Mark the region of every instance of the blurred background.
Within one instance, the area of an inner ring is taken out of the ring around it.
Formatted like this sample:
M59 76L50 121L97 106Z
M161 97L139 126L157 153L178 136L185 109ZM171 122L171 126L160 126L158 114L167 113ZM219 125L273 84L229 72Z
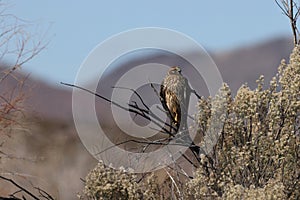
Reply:
M18 18L18 22L25 23L31 39L35 41L41 41L45 44L45 48L16 71L18 77L26 80L22 89L26 97L22 105L23 114L21 118L22 128L12 130L12 134L3 136L4 146L4 153L1 160L3 173L12 172L38 177L37 183L44 185L46 189L60 199L74 199L83 186L81 179L85 177L89 170L93 168L97 162L86 150L81 143L74 127L72 115L72 90L60 84L61 82L74 83L79 66L89 54L97 45L113 35L131 29L145 27L159 27L172 29L183 33L191 37L206 49L217 65L225 82L229 85L234 94L243 83L247 83L251 88L255 87L256 81L261 74L265 76L266 84L275 74L282 59L287 59L292 49L293 43L288 19L284 16L274 0L263 1L257 0L243 2L238 0L226 1L201 1L193 0L188 2L164 1L140 1L136 0L126 1L32 1L11 1L1 1L1 5L4 10L2 14L10 14ZM10 91L16 87L16 81L10 76L0 88L3 91ZM1 71L14 64L14 57L8 56L0 59ZM117 70L108 74L102 79L109 80L114 77L119 77L121 72ZM7 183L1 183L0 195L8 192ZM108 105L100 101L99 110L104 112ZM120 68L131 64L130 63L118 63ZM3 25L16 22L7 20Z

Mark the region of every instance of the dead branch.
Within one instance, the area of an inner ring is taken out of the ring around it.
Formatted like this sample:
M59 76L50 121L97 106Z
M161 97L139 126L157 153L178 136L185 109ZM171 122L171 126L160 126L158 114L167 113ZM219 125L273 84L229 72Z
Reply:
M38 187L34 187L34 189L36 189L38 191L39 195L45 199L52 200L54 200L54 198L48 193L44 190Z
M146 106L146 109L141 108L135 104L128 104L129 107L126 107L119 104L103 96L91 91L87 89L73 84L65 83L61 82L61 84L71 87L75 88L80 89L96 96L120 108L126 111L131 112L144 118L152 122L159 127L162 127L162 129L163 131L171 136L175 136L172 133L165 128L161 126L160 122L170 127L172 127L171 125L167 123L162 120L155 114ZM143 105L145 104L141 98L139 99L141 100Z
M47 31L44 33L33 33L31 27L37 27L36 24L21 19L14 15L7 13L8 5L1 2L0 5L0 64L4 65L5 68L0 70L0 84L6 84L5 80L9 77L16 80L16 87L12 89L8 88L6 92L5 90L0 91L0 115L1 129L6 128L10 129L13 125L18 124L17 114L23 114L20 105L25 99L24 93L22 93L24 79L20 80L14 72L32 59L45 49L49 42L46 39Z
M18 69L38 55L41 51L45 49L49 42L45 41L47 33L42 34L38 33L33 36L32 27L37 25L33 24L19 18L11 14L7 14L8 5L0 1L0 63L1 67L6 67L5 69L1 68L0 75L0 84L2 89L0 92L0 130L2 134L7 128L9 132L17 125L21 125L19 118L20 114L24 116L21 105L25 98L24 93L22 92L24 80L23 78L20 80L15 72ZM7 178L0 175L0 179L10 183L18 189L8 197L0 197L0 199L13 199L17 200L22 199L26 199L25 196L31 199L53 199L50 195L43 190L37 187L33 188L39 193L40 197L35 195L12 179ZM15 81L15 88L6 88L7 90L3 89L8 79L8 77ZM1 157L5 156L7 158L26 159L7 154L1 148L0 153ZM17 195L21 197L16 197Z
M37 197L29 191L17 183L13 180L2 176L0 174L0 179L2 179L8 182L9 182L15 186L19 189L21 189L17 191L19 192L21 191L32 197L33 199L38 200L40 199ZM12 194L13 195L16 193ZM15 198L14 195L13 197Z
M102 99L126 111L133 113L142 117L150 121L150 120L156 125L162 129L161 133L165 133L171 136L175 136L171 131L173 130L167 130L164 125L172 126L166 122L162 120L150 110L143 100L141 96L134 90L128 88L122 87L114 87L121 89L127 89L133 91L137 96L141 102L144 108L139 107L139 105L135 102L132 104L129 103L127 107L121 105L99 94L77 85L66 83L61 82L63 85L79 89L85 91ZM200 147L196 145L190 140L185 140L186 134L180 133L182 134L177 134L176 138L174 138L174 142L170 143L170 137L166 143L160 140L155 141L143 140L139 140L133 139L124 141L113 145L94 155L99 155L112 148L128 143L132 142L145 145L143 151L150 145L156 145L160 146L171 145L179 146L188 147L196 158L197 162L200 162L200 158L199 155L200 151ZM197 165L186 156L182 153L184 158L191 164L195 167Z
M297 22L300 14L300 5L299 1L297 4L295 0L281 0L280 2L277 0L275 0L276 3L283 13L283 14L289 18L290 23L293 35L293 40L295 45L300 44L300 34L299 30L297 26Z

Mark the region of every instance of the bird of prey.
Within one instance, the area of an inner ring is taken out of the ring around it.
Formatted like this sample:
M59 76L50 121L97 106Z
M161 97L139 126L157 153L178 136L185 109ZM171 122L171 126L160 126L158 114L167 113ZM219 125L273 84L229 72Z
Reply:
M185 128L187 111L190 93L191 91L189 87L187 79L181 74L181 69L177 66L175 66L170 68L166 76L162 82L160 90L160 96L161 102L169 117L172 125L175 125L176 129L175 128L176 134L179 130L179 129ZM181 128L180 127L181 124Z

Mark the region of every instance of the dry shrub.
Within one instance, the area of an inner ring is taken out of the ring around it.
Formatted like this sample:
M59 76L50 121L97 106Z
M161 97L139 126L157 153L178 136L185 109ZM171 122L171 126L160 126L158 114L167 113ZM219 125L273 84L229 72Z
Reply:
M252 90L244 84L233 99L230 90L225 84L220 90L219 95L226 98L209 98L200 100L198 105L197 126L198 134L204 135L210 131L216 130L211 122L219 119L213 119L214 113L218 113L218 105L226 105L226 114L222 115L223 125L217 143L209 155L201 155L201 161L193 179L187 182L182 190L182 199L300 199L300 164L299 160L300 152L299 126L300 102L300 47L296 47L291 54L289 65L282 61L277 75L272 80L265 90L263 76L259 77L257 89ZM160 191L153 178L149 179L150 183L145 182L138 183L135 175L127 172L123 169L117 170L111 169L100 162L97 167L90 172L86 179L84 193L89 199L158 199ZM215 102L213 107L211 102L218 100L227 102Z
M155 182L155 177L151 176L147 177L142 183L137 183L138 179L136 175L130 172L130 170L125 170L124 168L116 169L106 166L100 161L97 166L87 175L84 190L84 194L81 198L93 199L97 200L108 199L130 200L141 199L159 199L158 186Z
M8 135L11 131L12 128L16 126L21 125L21 121L23 121L19 118L23 116L23 103L25 99L25 93L21 91L22 89L23 83L20 81L15 80L16 82L16 87L12 90L10 89L6 90L2 89L0 93L0 132L2 137L4 135L2 134ZM0 75L1 77L1 72ZM1 81L0 84L2 83Z
M12 128L20 123L19 115L23 109L22 105L25 98L23 89L25 78L18 74L18 70L25 64L33 59L46 47L47 43L45 40L46 34L32 31L33 30L40 30L38 26L25 20L21 19L14 15L8 12L10 6L4 1L0 1L0 130L1 136Z
M240 88L235 98L228 99L226 118L223 129L217 144L212 153L206 156L202 155L201 164L195 175L194 179L187 183L186 194L190 197L196 199L291 199L300 199L300 164L299 160L300 152L299 128L300 102L300 47L298 46L293 51L291 55L289 65L282 61L277 76L272 79L270 85L267 89L263 89L264 82L262 75L258 81L258 85L256 89L252 90L245 85ZM200 101L198 118L199 132L207 130L209 125L211 109L211 104L210 99ZM230 94L229 88L225 86L222 90L226 95Z

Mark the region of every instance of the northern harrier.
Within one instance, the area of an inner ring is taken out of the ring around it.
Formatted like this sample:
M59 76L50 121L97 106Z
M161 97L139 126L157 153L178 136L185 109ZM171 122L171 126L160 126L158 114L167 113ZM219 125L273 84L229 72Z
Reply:
M169 117L172 125L175 125L176 129L176 132L178 132L181 124L181 129L187 127L184 127L186 123L186 110L188 106L188 99L190 94L190 90L187 79L181 74L181 69L177 66L175 66L170 68L166 76L162 82L160 90L160 96L162 104L165 110L166 110Z

